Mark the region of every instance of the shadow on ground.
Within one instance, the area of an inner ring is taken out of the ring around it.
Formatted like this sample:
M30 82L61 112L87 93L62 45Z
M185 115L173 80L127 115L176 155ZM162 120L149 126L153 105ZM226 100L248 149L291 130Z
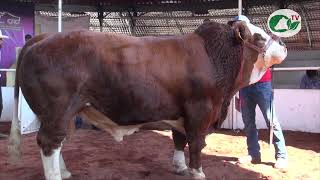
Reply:
M283 131L286 143L286 146L289 146L301 149L307 150L311 150L315 152L320 152L320 140L319 142L320 137L320 133L310 133L294 131ZM245 137L245 134L243 130L234 130L221 129L214 131L214 133L223 134L233 136L240 136ZM269 143L269 131L265 129L260 129L259 132L259 140L261 140L267 143Z
M71 180L106 180L110 179L115 180L136 180L140 179L161 180L183 180L191 178L173 174L171 164L173 148L173 143L170 137L159 134L152 131L144 131L125 138L123 142L119 143L115 142L109 135L101 131L87 130L80 129L76 131L71 140L64 145L63 150L63 155L67 166L73 175ZM18 165L13 165L8 162L7 147L7 139L0 140L0 179L13 180L31 180L44 179L39 150L36 144L36 133L23 136L23 155L22 162ZM235 164L236 158L227 156L209 155L203 154L203 167L208 179L260 179L265 177L262 174L242 168Z

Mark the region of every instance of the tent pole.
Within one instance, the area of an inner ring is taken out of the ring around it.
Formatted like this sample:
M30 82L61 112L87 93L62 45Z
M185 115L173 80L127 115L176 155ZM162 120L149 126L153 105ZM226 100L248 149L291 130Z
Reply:
M237 93L234 97L233 95L232 104L232 112L231 129L233 129L234 131L235 127L236 126L237 126L238 117L238 113L236 109L236 103L237 103L236 99L238 99L239 93L238 91ZM242 13L242 0L238 0L238 15L241 15ZM239 98L240 100L240 97Z
M238 15L242 15L242 0L238 0Z
M62 0L59 0L58 3L58 32L62 32Z

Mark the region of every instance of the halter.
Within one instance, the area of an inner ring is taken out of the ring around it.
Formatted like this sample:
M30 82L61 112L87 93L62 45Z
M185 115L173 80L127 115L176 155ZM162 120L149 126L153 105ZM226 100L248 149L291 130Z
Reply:
M264 69L267 69L267 63L265 59L265 54L269 47L271 46L274 41L280 41L280 38L276 36L272 35L271 34L270 38L263 48L261 48L257 46L256 45L251 43L244 40L241 35L239 31L237 34L237 35L242 41L244 46L245 46L254 50L258 52L258 54L262 54L262 56L264 63ZM243 50L241 50L241 52L240 56L241 60L240 75L240 81L242 85L243 73L243 66L244 62L243 57Z
M257 51L259 54L264 53L265 53L268 48L270 47L274 40L272 37L269 40L266 45L262 48L259 47L251 43L244 40L241 35L239 31L238 34L237 34L239 38L243 41L244 46L245 46Z
M261 48L249 42L245 41L244 40L241 35L239 31L238 34L237 34L239 38L243 41L243 45L252 49L258 52L258 54L262 54L263 59L264 63L264 67L266 70L267 66L267 63L265 59L265 54L268 49L272 44L275 41L279 41L279 42L281 41L280 38L274 35L271 35L270 38L266 44L263 48Z

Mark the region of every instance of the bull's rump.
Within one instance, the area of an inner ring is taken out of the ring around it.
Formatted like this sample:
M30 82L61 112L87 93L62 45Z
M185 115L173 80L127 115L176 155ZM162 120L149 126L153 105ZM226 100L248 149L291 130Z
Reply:
M63 34L58 34L50 37L32 46L24 57L20 70L20 85L28 103L33 111L38 115L46 113L59 113L63 114L70 104L71 99L76 97L81 98L77 103L91 103L94 107L119 124L126 125L165 119L176 119L181 116L184 98L192 94L191 87L196 81L199 85L203 82L195 80L206 76L210 69L207 63L203 49L199 40L195 37L178 37L157 38L151 37L139 38L110 34L79 31ZM196 48L192 47L195 40L199 41ZM47 111L49 109L54 110L54 112ZM194 59L198 59L195 64Z

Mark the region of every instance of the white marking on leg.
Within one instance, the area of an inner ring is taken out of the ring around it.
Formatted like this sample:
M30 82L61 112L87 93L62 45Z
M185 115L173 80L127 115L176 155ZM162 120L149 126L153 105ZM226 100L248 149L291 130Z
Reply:
M53 153L49 156L45 156L42 151L42 148L41 151L40 151L43 164L44 172L46 180L63 180L61 179L60 164L59 160L60 158L61 146L58 148L53 150Z
M198 168L200 169L196 169L190 168L190 174L192 175L193 179L205 179L206 177L202 169L202 167Z
M67 179L71 177L71 173L67 170L64 160L62 156L62 153L60 153L60 160L59 158L60 167L61 175L62 179Z
M185 162L185 158L184 151L175 150L174 152L173 159L173 163L172 161L174 168L175 172L179 174L180 173L181 173L187 169L188 168Z

